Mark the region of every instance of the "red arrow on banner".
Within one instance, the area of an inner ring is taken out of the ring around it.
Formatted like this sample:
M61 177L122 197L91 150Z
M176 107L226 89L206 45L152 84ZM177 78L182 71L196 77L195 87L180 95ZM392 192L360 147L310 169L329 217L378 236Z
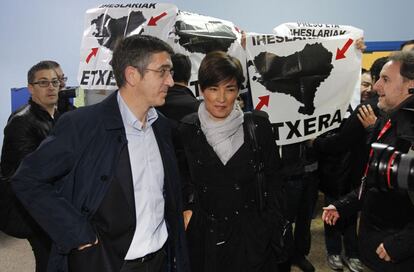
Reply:
M92 56L96 56L98 51L98 48L92 48L90 53L89 54L86 59L86 63L90 63L89 62L92 57Z
M264 106L268 107L269 103L269 98L270 96L268 95L264 95L266 96L262 96L258 97L260 101L256 106L255 110L262 110L260 109Z
M353 42L353 39L350 38L345 44L342 49L339 49L338 47L336 55L336 60L346 58L345 54L346 52L349 48Z
M155 26L158 24L156 24L158 20L159 20L163 17L167 15L166 11L165 13L164 11L163 13L155 17L151 17L148 23L148 26Z

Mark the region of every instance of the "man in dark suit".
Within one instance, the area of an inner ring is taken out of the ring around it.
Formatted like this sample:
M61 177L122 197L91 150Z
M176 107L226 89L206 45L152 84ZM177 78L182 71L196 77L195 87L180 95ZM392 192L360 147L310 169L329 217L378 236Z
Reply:
M173 85L171 55L173 51L166 43L154 37L133 35L122 40L113 52L112 65L119 90L100 103L70 112L62 116L51 135L42 143L38 149L24 160L12 180L12 186L22 203L53 240L49 262L48 271L119 271L124 272L139 271L188 271L188 264L182 213L179 176L171 140L168 120L157 113L153 107L164 104L168 88Z
M178 53L171 56L172 64L173 62L174 72L173 78L174 80L174 86L170 87L167 95L165 104L157 108L160 111L166 116L171 119L174 125L179 121L185 116L189 114L197 111L200 103L195 96L192 91L188 88L188 84L191 76L191 62L188 56Z

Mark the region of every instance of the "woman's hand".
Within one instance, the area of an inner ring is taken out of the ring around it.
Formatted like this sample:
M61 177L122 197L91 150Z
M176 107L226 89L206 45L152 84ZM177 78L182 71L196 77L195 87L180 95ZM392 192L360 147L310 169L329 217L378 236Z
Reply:
M322 220L327 224L330 225L335 225L336 221L338 220L340 216L335 206L331 204L328 206L323 208Z
M189 223L191 219L192 215L192 210L187 210L183 212L184 224L185 230L186 230Z

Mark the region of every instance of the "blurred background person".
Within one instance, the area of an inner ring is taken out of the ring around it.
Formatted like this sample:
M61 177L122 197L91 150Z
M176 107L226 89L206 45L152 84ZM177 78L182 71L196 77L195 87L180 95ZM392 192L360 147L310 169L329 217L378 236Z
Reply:
M306 142L300 142L281 146L281 157L283 165L283 173L285 177L285 187L287 206L287 217L290 222L294 223L294 229L288 233L290 237L289 241L292 245L290 249L291 261L292 265L299 267L302 271L307 272L315 271L315 268L307 258L311 248L311 224L318 195L318 186L319 180L316 174L318 163L311 148L309 148Z
M368 159L367 154L369 147L367 143L367 139L370 135L366 128L374 125L377 119L378 111L376 104L377 100L373 99L376 95L372 88L371 73L363 68L361 76L361 104L352 113L348 119L343 120L342 124L339 129L330 132L315 139L312 145L319 155L319 167L320 189L325 195L325 206L343 196L360 186L360 182L364 169L366 163ZM329 267L334 270L342 270L345 264L351 272L357 272L363 271L363 267L359 257L357 238L357 228L358 212L346 218L339 220L335 226L324 223L325 244L327 253L327 262Z
M2 195L0 198L3 202L0 206L2 212L1 221L3 221L1 228L5 233L18 238L27 238L32 248L35 257L36 265L36 271L41 272L46 271L51 243L50 238L34 220L16 198L10 187L9 181L19 166L24 157L35 150L40 144L49 134L54 126L58 115L56 108L58 99L58 94L60 83L53 61L42 61L30 68L27 75L28 87L31 96L28 103L13 113L12 113L4 130L4 136L0 164L2 177L1 188Z
M165 101L165 104L156 108L160 111L168 118L178 122L185 116L189 114L197 111L200 103L197 99L193 93L188 87L189 81L191 77L191 62L188 56L178 53L171 56L171 60L173 64L174 73L173 74L174 85L169 88Z
M60 82L59 86L59 90L61 90L65 88L66 86L67 78L64 73L60 65L60 64L55 61L50 60L48 61L52 67L55 71L58 77L59 82Z
M360 88L361 95L360 100L361 98L361 103L367 102L367 100L373 98L371 97L375 96L375 93L372 88L373 82L371 75L371 72L365 69L362 69L361 77L361 81Z
M405 42L400 46L400 50L403 51L409 51L414 49L414 40L409 40Z
M372 63L372 64L369 70L371 74L372 83L372 87L374 87L375 82L379 79L380 73L382 69L382 68L388 60L388 57L382 57L377 59ZM375 92L375 89L374 90Z

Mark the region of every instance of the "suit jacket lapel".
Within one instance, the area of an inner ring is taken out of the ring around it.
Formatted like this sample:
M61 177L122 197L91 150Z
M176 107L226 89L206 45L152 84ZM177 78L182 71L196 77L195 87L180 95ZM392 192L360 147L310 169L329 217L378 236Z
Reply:
M135 216L135 209L134 192L132 174L130 160L124 126L117 99L117 93L119 92L115 92L112 94L102 102L103 112L103 119L105 123L105 126L107 133L113 133L116 141L119 144L118 163L116 167L116 177L117 181L121 186L124 193L126 199L129 205L134 212Z
M125 144L120 152L118 164L116 171L117 171L116 177L124 193L126 199L130 207L134 212L135 216L135 208L134 191L132 174L129 154L127 145Z
M175 154L172 148L171 136L165 132L169 130L167 120L161 116L159 116L158 120L153 123L153 128L156 139L160 152L163 164L164 170L164 193L166 209L167 211L172 209L174 210L176 205L174 201L174 197L171 196L173 193L172 183L175 181L171 180L174 175L171 173L172 169L172 165L175 160Z

